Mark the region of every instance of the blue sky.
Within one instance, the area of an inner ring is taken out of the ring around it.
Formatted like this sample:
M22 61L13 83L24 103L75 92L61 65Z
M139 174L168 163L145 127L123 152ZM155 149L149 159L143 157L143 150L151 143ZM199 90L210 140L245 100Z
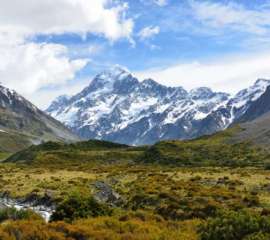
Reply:
M1 0L0 19L0 55L4 56L0 61L0 77L3 84L9 87L14 88L42 108L46 107L53 98L61 94L74 94L88 84L96 73L116 64L125 66L141 80L150 77L163 84L174 86L183 86L188 89L203 86L208 86L218 91L236 92L241 89L248 86L258 78L270 78L270 5L270 1L266 0L247 1L243 0L124 0L74 0L36 1L24 0L23 4L18 0L7 1Z
M167 66L179 62L183 62L197 60L206 60L221 57L225 54L240 53L259 50L259 46L249 46L254 42L268 36L251 31L246 31L244 24L239 30L229 26L225 26L218 30L219 26L213 27L199 19L193 14L192 1L178 0L166 0L163 6L158 4L153 0L144 1L136 0L128 0L128 5L127 16L134 19L134 29L131 37L134 43L131 43L130 39L120 39L113 42L101 36L97 36L89 33L85 39L78 35L71 34L55 35L47 35L37 37L36 41L43 42L59 43L69 47L69 55L75 58L85 57L94 61L87 66L86 73L102 70L102 69L114 64L119 64L127 67L132 71L142 71L148 68ZM266 3L266 1L197 1L198 3L202 2L207 11L207 4L212 4L221 7L234 3L248 9L255 10L259 9L260 4ZM140 32L145 28L153 29L158 28L158 33L154 33L144 38L140 38ZM247 2L256 2L254 5Z

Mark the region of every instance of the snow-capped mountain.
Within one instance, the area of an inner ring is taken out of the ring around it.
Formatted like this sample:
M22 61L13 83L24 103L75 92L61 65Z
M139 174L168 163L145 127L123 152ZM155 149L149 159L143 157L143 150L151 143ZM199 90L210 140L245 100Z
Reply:
M151 79L147 79L140 82L129 72L125 69L117 66L97 75L90 84L81 92L74 96L70 97L63 96L55 100L47 110L50 115L62 122L85 139L91 138L102 139L133 145L148 144L164 139L191 139L202 135L209 134L225 129L245 113L249 106L264 93L270 81L261 79L256 82L252 87L241 91L234 96L221 92L215 92L208 88L204 87L194 89L188 92L181 87L167 87L160 84Z

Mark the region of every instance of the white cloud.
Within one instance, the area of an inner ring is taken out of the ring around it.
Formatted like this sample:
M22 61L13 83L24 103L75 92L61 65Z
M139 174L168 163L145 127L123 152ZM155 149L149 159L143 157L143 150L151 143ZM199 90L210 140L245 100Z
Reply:
M74 78L76 72L83 68L87 64L87 59L80 59L72 60L67 57L67 49L65 46L57 44L47 44L25 43L11 46L0 47L0 78L3 84L4 85L16 90L20 93L26 95L30 95L44 87L64 85L68 81Z
M128 6L126 3L120 4L120 3L112 5L110 0L45 0L41 1L31 0L8 0L10 1L0 0L0 31L2 32L7 30L10 32L30 35L41 34L53 34L74 33L84 35L88 33L92 33L102 35L109 39L114 40L121 38L130 38L133 28L133 20L125 17L125 13Z
M269 33L270 15L270 10L268 6L264 5L257 9L248 9L243 5L235 3L230 1L226 3L222 2L200 1L194 0L190 0L190 4L192 12L192 15L204 25L211 28L221 31L225 28L262 35L263 34Z
M126 13L128 6L126 3L114 2L110 0L46 0L42 1L30 0L0 0L0 80L4 85L16 90L40 106L46 105L46 101L53 98L56 91L51 89L59 88L59 86L68 91L69 81L73 79L78 71L85 67L89 59L71 59L68 48L61 44L35 43L30 40L38 34L45 34L45 35L70 33L84 36L89 33L105 37L111 41L115 41L122 38L128 38L132 43L133 20L126 17ZM87 47L88 54L94 55L101 51L101 47L97 45ZM44 88L50 88L50 90L44 90Z
M158 5L162 7L162 6L166 6L168 4L168 0L154 0L154 2Z
M270 70L269 66L270 58L270 53L267 54L261 54L250 56L236 57L232 57L222 61L215 61L215 63L204 63L196 62L183 64L177 64L164 69L152 69L145 71L136 73L136 76L140 79L152 78L162 84L170 86L182 86L189 90L197 87L206 86L218 91L224 91L234 93L254 83L257 78L266 78L270 79Z
M148 26L144 28L139 32L138 36L139 36L141 40L143 40L151 38L156 35L159 34L160 30L161 29L157 26Z

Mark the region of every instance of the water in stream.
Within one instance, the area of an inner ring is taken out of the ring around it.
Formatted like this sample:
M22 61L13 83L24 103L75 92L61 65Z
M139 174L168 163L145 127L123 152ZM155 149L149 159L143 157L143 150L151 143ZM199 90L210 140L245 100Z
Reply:
M38 214L43 217L46 222L48 222L54 210L54 208L41 205L34 205L29 202L25 203L15 200L8 198L0 198L0 208L11 207L13 207L19 210L22 209L30 209Z

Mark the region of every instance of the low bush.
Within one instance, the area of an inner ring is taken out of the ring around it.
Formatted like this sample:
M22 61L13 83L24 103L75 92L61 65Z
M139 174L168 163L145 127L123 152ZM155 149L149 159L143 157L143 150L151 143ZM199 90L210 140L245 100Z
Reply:
M20 209L22 210L18 210L15 208L2 208L4 209L0 209L0 222L3 222L7 220L43 220L42 217L31 210L26 210Z
M269 239L270 229L270 218L253 213L250 213L246 211L235 212L233 211L226 211L221 213L215 218L209 219L206 223L201 226L199 231L201 235L201 240L256 240Z
M111 215L112 211L109 207L96 201L92 196L84 196L80 194L76 193L74 193L60 204L59 205L56 209L56 210L51 217L51 221L60 221L64 220L65 221L70 222L76 219L77 219L102 216Z

